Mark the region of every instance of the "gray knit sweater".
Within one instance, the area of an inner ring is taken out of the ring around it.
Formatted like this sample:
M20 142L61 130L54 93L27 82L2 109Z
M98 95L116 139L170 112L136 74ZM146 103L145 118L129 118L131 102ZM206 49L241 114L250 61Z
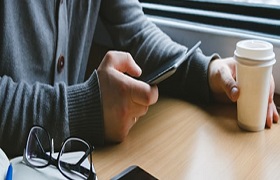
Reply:
M149 73L159 64L183 52L186 48L174 42L162 32L144 16L140 4L137 0L30 0L1 0L0 5L0 146L10 157L22 154L30 127L35 124L45 127L54 139L57 148L67 136L77 136L87 139L95 146L104 144L104 131L102 106L97 73L94 71L89 79L84 79L97 19L100 16L110 34L116 48L130 52L145 73ZM197 96L197 100L203 102L209 100L209 89L207 81L207 70L210 59L214 56L205 57L199 49L180 69L178 73L163 83L161 88L163 93L175 94L187 99Z

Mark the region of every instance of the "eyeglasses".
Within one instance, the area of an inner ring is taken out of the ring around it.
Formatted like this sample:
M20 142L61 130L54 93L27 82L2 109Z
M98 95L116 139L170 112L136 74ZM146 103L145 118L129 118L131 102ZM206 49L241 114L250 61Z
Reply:
M90 154L93 150L93 147L88 144L85 140L75 137L70 137L66 139L63 143L58 155L57 159L53 158L54 151L53 138L52 141L49 134L42 126L33 126L30 131L27 141L26 148L24 149L23 160L25 163L31 167L38 168L43 168L52 165L56 166L59 170L66 178L75 180L84 179L96 180L96 175L93 171L92 158ZM89 165L89 169L84 166Z

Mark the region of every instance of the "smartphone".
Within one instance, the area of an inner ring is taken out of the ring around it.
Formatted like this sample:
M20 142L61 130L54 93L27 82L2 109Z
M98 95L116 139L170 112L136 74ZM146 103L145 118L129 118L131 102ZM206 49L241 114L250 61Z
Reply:
M140 167L136 165L132 165L123 171L119 174L110 179L112 180L158 180L158 179Z
M141 77L140 75L140 80L141 80L151 85L155 85L169 77L176 72L177 68L186 60L187 60L190 55L198 48L201 43L201 41L198 41L193 47L187 51L182 55L181 55L174 60L171 60L165 63L150 74L146 75L148 76Z

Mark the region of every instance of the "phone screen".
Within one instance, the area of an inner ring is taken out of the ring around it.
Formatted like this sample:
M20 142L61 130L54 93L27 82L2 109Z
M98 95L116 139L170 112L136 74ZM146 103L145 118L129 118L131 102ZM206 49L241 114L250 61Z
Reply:
M139 166L134 165L129 167L122 172L111 179L112 180L139 180L158 180L158 179L154 177L154 176L147 172Z

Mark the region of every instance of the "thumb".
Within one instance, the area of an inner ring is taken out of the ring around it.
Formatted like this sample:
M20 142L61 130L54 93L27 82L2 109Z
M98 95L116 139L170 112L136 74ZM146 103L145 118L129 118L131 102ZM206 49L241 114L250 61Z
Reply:
M234 102L236 102L239 96L239 88L238 90L237 84L234 78L233 78L232 74L228 73L225 73L225 74L221 76L221 84L222 88L227 95L230 100Z

